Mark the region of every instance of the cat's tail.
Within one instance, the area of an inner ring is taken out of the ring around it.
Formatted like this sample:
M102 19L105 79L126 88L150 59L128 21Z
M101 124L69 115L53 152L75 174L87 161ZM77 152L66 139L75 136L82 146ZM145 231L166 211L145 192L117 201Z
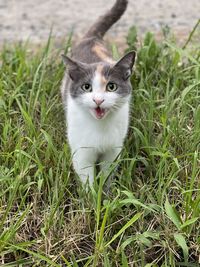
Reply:
M116 0L116 1L113 7L104 15L100 17L97 21L89 30L85 35L84 37L86 38L95 37L102 38L112 25L118 21L125 11L127 7L128 1L129 0Z

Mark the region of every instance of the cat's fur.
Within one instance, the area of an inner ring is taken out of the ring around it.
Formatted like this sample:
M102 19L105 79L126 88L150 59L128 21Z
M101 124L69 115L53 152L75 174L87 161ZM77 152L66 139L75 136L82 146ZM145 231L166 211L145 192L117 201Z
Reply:
M63 80L61 89L64 107L66 112L68 141L71 149L74 169L84 184L88 178L91 185L94 179L94 173L95 163L102 162L101 167L104 171L109 167L110 163L116 159L122 148L124 139L127 133L129 121L129 102L131 94L131 89L130 77L135 59L135 52L131 51L117 62L113 60L111 55L106 48L103 41L103 37L107 30L119 19L126 9L128 0L117 0L113 7L92 26L83 38L81 42L72 50L72 58L63 55L64 62L67 66L67 70ZM109 91L114 88L116 91Z

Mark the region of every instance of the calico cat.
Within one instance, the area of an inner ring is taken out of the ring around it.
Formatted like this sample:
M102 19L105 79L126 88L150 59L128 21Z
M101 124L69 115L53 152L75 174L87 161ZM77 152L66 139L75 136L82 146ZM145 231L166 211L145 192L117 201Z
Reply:
M126 9L129 0L117 0L113 7L92 26L82 39L80 43L72 50L72 57L62 56L67 68L62 84L61 90L64 108L66 113L68 141L71 149L73 164L75 170L83 183L87 183L87 179L90 185L94 182L94 170L96 162L101 162L101 169L106 171L111 163L118 157L123 146L123 142L127 132L129 121L129 103L132 89L130 79L136 55L135 51L131 51L116 62L106 48L103 41L103 37L107 31L122 15Z

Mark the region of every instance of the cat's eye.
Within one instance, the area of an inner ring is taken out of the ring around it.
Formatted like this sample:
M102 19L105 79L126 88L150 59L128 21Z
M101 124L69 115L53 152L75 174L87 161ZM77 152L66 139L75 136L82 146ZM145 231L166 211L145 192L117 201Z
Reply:
M87 84L83 84L81 87L83 91L84 90L86 92L91 92L92 91L92 87L89 83L85 83Z
M113 83L114 82L109 82L106 87L106 90L110 92L112 92L116 91L118 87L117 84Z

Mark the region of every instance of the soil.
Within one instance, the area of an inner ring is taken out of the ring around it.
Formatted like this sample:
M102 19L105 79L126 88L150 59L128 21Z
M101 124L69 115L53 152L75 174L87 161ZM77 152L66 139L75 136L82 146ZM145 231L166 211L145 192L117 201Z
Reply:
M73 30L76 36L80 37L96 19L100 15L104 13L114 2L114 0L101 0L97 1L91 0L0 0L0 44L5 42L27 41L28 38L31 43L41 43L47 40L51 27L53 30L53 35L58 40L65 38L69 32ZM181 39L185 39L200 17L200 0L164 0L129 0L128 10L117 24L109 31L108 36L111 40L120 39L124 38L127 34L128 29L133 25L137 26L139 32L139 36L143 36L146 31L151 31L155 32L156 36L160 35L163 27L168 26L173 29L173 32Z

